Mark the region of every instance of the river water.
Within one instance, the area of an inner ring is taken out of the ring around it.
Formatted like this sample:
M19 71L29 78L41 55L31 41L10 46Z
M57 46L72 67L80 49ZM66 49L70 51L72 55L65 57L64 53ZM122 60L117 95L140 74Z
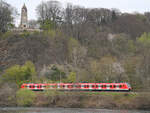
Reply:
M0 113L150 113L150 111L134 110L115 110L99 109L88 109L72 108L0 108Z

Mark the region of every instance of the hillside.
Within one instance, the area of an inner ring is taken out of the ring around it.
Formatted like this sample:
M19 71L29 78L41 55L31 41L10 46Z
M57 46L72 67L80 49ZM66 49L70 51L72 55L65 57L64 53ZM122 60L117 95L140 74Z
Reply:
M42 65L48 65L55 62L63 62L63 61L66 57L66 53L67 51L65 47L66 46L65 44L61 45L59 44L55 45L55 40L48 38L40 34L33 34L25 36L17 34L10 34L8 38L0 40L0 55L1 66L0 64L1 71L15 64L20 64L20 65L24 64L28 60L33 62L39 70L40 69L44 66ZM61 40L64 41L66 43L65 41L66 39ZM61 41L60 39L59 41Z
M149 66L148 59L149 55L147 50L149 46L146 46L148 42L143 40L148 40L150 34L144 34L138 39L134 41L128 38L127 39L125 34L115 34L113 35L109 33L105 34L105 38L102 36L95 38L99 40L93 40L94 37L90 39L90 43L87 45L80 42L74 38L69 37L60 32L51 30L53 31L48 31L41 33L31 33L25 32L21 34L15 34L10 32L2 35L0 42L0 56L1 66L0 64L1 74L5 73L5 70L15 65L24 65L27 61L31 61L35 66L37 72L37 76L41 76L45 77L49 79L52 77L51 76L59 76L59 73L56 73L53 75L52 68L54 65L60 71L64 73L68 77L70 72L76 72L76 78L78 81L99 82L129 82L133 87L138 88L142 88L141 83L146 87L148 87L149 81L149 77L147 74L150 72L145 67ZM60 79L57 77L56 81ZM104 34L101 31L100 34ZM112 39L110 40L110 36ZM142 72L145 71L145 73Z
M23 6L21 20L20 28L15 28L14 21L17 16L17 11L9 4L3 1L0 1L0 106L23 106L27 107L32 106L39 107L67 107L90 108L126 109L149 109L150 101L149 97L150 85L150 12L146 12L142 14L138 13L123 13L116 9L96 8L85 8L81 6L75 6L69 3L64 9L58 1L48 1L42 2L36 7L37 19L28 21L27 17L27 7ZM23 90L20 88L23 83L61 83L59 82L66 83L93 82L94 83L115 83L126 82L130 84L132 88L132 92L127 93L119 92L65 92L48 90L41 92L35 92L28 90ZM38 25L40 27L35 30Z
M19 85L24 82L59 82L61 77L62 82L81 82L85 81L90 82L126 82L130 83L134 90L142 90L148 91L150 87L150 51L150 12L145 12L144 14L136 13L132 14L126 13L122 13L116 9L94 8L86 8L79 6L73 6L72 4L68 4L66 8L62 10L59 2L48 1L38 5L37 9L38 21L34 22L39 24L43 32L28 32L26 31L16 33L9 30L14 27L13 22L13 15L12 11L5 2L1 2L2 6L0 8L7 12L1 13L1 17L6 17L8 19L2 18L4 25L0 24L0 65L1 83L8 81Z

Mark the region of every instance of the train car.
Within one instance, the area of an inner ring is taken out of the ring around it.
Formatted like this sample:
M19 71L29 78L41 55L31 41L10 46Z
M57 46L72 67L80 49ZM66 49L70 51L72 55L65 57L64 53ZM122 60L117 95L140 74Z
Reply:
M48 83L50 84L46 83L41 83L37 84L31 83L25 83L21 85L22 90L23 89L27 89L36 91L49 90L63 90L70 91L74 90L83 91L130 91L131 89L131 88L130 84L126 83Z

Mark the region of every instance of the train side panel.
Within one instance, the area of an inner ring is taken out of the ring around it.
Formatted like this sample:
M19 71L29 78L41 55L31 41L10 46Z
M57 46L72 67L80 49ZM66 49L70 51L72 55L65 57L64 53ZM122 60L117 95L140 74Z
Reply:
M83 91L81 90L86 91L84 90L89 91L129 91L131 90L131 86L129 84L125 83L57 83L43 84L39 84L30 83L26 84L22 84L21 87L23 89L38 90L51 90L55 89L60 90L79 90Z

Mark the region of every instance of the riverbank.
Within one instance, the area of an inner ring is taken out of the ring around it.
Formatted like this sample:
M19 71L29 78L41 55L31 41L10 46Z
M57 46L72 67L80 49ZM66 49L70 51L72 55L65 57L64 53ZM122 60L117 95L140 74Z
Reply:
M143 110L114 110L108 109L110 110L106 109L98 109L84 108L86 109L82 108L53 108L37 107L15 107L11 108L13 107L9 108L11 107L7 107L5 108L0 108L0 113L149 113L149 111Z
M54 91L50 91L35 92L27 90L20 90L16 92L18 93L12 92L14 91L8 93L5 91L2 96L2 92L1 91L0 98L0 106L3 107L45 107L52 108L56 107L69 108L88 108L107 109L133 109L150 110L150 93L146 92L148 93L142 92L143 93L125 92L74 92Z
M54 96L50 96L48 93L50 92L45 92L48 94L43 94L44 92L39 94L38 95L36 98L34 103L33 104L34 107L55 107L74 108L89 108L108 109L141 109L146 110L150 109L150 98L149 100L150 94L148 93L138 93L128 92L130 93L124 92L60 92Z

